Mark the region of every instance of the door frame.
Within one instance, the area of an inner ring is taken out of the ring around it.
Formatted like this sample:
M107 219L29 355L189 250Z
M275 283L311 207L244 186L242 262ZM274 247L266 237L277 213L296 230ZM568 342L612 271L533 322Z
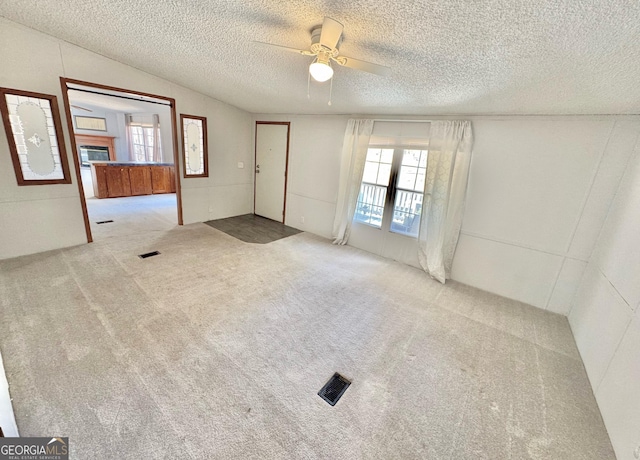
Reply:
M283 206L282 223L285 224L286 214L287 191L288 179L288 166L290 143L290 138L291 122L265 121L255 121L254 146L254 195L253 212L255 216L256 194L256 176L257 154L257 133L258 125L287 125L287 138L285 162L284 189L284 199Z
M183 215L179 168L180 170L180 159L178 137L176 107L176 103L174 98L121 88L90 82L62 77L61 75L60 80L68 130L71 143L72 155L74 163L85 227L86 234L88 243L93 242L85 196L82 184L81 174L73 125L71 109L68 93L69 88L67 84L73 84L100 89L119 92L158 99L169 102L170 109L174 156L176 194L178 225L183 225Z

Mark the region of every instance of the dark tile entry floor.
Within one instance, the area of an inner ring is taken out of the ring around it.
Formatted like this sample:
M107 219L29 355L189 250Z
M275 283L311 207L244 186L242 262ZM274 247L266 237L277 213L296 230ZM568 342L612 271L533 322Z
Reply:
M229 218L207 221L206 224L242 241L250 243L266 244L280 239L300 233L301 231L278 222L259 216L252 214L246 214Z

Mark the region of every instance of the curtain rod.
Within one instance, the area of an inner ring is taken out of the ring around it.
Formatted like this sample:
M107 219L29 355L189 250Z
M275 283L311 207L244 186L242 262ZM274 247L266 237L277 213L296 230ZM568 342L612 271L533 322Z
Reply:
M408 119L404 120L400 119L372 119L372 121L377 122L398 122L419 123L430 123L436 121L434 120L414 120Z
M134 97L123 96L121 95L111 94L95 91L70 87L67 89L70 91L76 91L94 94L106 96L119 98L137 101L139 102L143 102L155 104L168 106L172 105L168 102L163 102L150 100L138 99Z

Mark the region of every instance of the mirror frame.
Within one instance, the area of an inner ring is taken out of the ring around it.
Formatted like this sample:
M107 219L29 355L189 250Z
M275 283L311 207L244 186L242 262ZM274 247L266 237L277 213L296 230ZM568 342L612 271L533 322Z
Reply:
M41 185L64 184L72 184L67 154L61 122L59 107L57 103L57 99L55 95L51 95L8 88L0 87L0 110L12 159L16 179L19 186ZM25 179L16 144L13 130L9 116L9 111L6 99L6 94L44 100L48 100L50 107L54 125L54 130L57 143L60 163L62 170L63 177L56 179Z
M207 122L206 117L195 116L195 115L180 114L180 129L182 137L182 148L183 170L183 178L191 178L208 177L208 150L207 127ZM186 145L185 126L185 120L191 120L198 120L202 122L201 132L203 140L203 173L199 174L188 174L187 152L188 146Z

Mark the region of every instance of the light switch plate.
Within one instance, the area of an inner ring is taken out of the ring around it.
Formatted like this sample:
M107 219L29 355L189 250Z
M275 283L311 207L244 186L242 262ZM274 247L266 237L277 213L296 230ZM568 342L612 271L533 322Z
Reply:
M244 163L242 162L238 162L238 167L239 169L243 169L244 167Z

